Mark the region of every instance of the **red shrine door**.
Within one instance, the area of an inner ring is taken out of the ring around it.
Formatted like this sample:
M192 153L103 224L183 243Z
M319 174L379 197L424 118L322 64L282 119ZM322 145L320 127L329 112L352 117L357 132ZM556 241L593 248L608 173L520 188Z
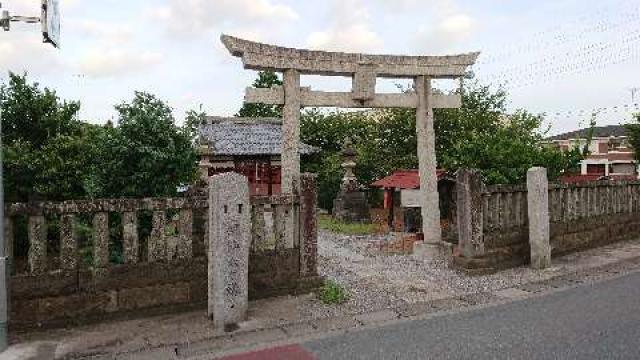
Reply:
M266 195L279 194L281 181L280 176L280 166L272 166L269 158L253 158L251 159L238 159L234 161L235 165L235 171L247 177L249 181L251 194L254 195Z

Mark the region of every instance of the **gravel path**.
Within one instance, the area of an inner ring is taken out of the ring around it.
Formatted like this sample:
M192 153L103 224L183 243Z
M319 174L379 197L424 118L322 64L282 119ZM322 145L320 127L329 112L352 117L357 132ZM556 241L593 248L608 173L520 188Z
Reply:
M587 258L592 263L596 257L626 246L630 243L640 245L638 241L621 243L555 259L552 267L544 270L534 270L527 267L521 267L481 276L470 276L450 268L445 258L425 259L410 255L390 255L372 252L369 247L372 242L393 240L392 235L348 236L320 230L318 239L319 269L320 274L344 286L350 294L348 302L342 305L324 305L318 301L306 304L303 310L313 317L339 316L344 314L368 312L400 305L404 303L413 303L483 292L493 291L537 281L548 279L554 276L579 269L584 266Z

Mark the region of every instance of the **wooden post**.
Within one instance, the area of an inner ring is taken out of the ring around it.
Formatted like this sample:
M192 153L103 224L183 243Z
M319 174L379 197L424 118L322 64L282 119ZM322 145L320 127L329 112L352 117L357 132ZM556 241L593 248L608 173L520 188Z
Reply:
M389 204L388 219L387 218L389 229L390 231L394 231L394 212L395 192L395 188L390 188L392 189L385 189L386 192L387 190L389 200Z
M272 171L273 171L272 167L271 156L269 156L267 161L268 175L268 183L269 181L268 188L268 194L269 196L273 195L273 176Z

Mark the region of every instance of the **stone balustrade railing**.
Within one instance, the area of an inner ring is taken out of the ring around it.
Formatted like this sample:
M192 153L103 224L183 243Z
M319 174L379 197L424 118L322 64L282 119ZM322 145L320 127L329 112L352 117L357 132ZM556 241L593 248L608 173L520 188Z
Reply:
M140 261L140 248L138 218L140 212L151 212L152 218L151 231L147 241L146 261L151 262L176 259L187 259L193 256L192 244L193 234L193 211L208 208L208 200L204 197L177 198L109 199L50 202L16 203L5 205L5 236L8 254L12 254L15 234L14 219L20 216L27 216L28 256L28 273L39 274L53 269L48 269L47 238L47 218L59 217L59 249L60 270L75 270L78 265L78 244L76 230L77 217L88 214L92 216L93 268L103 268L109 266L109 213L121 213L123 260L125 264L134 264ZM251 252L297 248L300 244L299 207L301 197L292 195L277 195L275 196L255 196L251 198L253 230ZM168 235L166 229L169 224L176 230L174 235ZM177 214L169 218L167 211L172 211ZM205 218L204 233L208 230ZM295 231L288 231L290 225ZM293 217L288 216L290 212L294 213ZM208 246L205 240L204 247Z
M466 269L496 269L519 265L529 261L529 223L527 187L523 185L505 185L485 186L480 179L480 172L465 170L459 172L457 184L457 226L461 243L460 256L454 257L454 263ZM640 228L640 181L600 181L580 184L548 184L549 224L551 255L556 256L633 237Z
M490 231L522 226L527 225L527 190L525 186L508 186L501 185L497 186L488 186L482 196L483 218L483 222L485 229Z
M126 264L134 264L140 261L140 255L138 229L138 213L142 211L151 212L152 216L151 232L147 241L147 261L152 262L175 258L182 259L192 258L193 210L208 208L207 199L203 197L187 197L183 198L108 199L52 202L17 203L5 205L5 237L8 253L12 255L15 234L14 219L19 216L27 216L28 256L28 273L38 274L54 269L48 269L47 238L47 218L59 217L59 243L60 269L69 271L78 268L78 244L76 232L77 217L86 214L92 215L92 250L93 268L103 268L109 266L109 213L121 213L123 258ZM174 222L175 235L167 234L166 228L169 222ZM169 220L167 215L167 211L173 211L177 214Z
M98 321L107 317L136 315L141 308L150 313L162 313L206 305L208 281L208 219L209 197L186 197L161 199L117 199L7 204L5 208L6 236L15 271L11 277L11 323L15 328L66 325L70 322ZM250 198L251 230L251 244L249 258L249 297L253 299L306 292L319 286L322 280L317 273L317 223L316 217L317 193L314 176L305 174L300 179L300 193L296 195L258 196Z

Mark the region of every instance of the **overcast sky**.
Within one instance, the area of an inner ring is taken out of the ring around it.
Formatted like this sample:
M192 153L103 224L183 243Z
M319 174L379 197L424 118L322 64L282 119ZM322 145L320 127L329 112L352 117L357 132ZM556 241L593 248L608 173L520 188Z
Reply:
M486 83L505 83L511 94L511 109L524 108L537 113L545 112L553 133L574 129L585 123L594 108L603 108L598 117L598 125L616 124L628 120L631 112L640 110L632 105L631 88L640 86L640 0L608 0L604 1L560 0L517 1L495 0L328 0L321 1L259 0L61 0L62 47L59 51L41 43L40 26L13 24L10 32L0 31L0 80L6 81L6 70L29 73L31 79L57 90L62 97L82 101L81 118L99 124L115 117L114 104L131 99L134 90L148 91L169 102L178 120L182 120L185 110L202 105L210 115L233 115L242 104L243 89L255 79L255 73L242 69L240 60L229 55L218 40L221 32L249 39L292 47L375 53L408 54L443 54L477 51L483 52L474 70L477 79ZM3 8L15 15L38 15L39 0L1 0ZM326 80L314 77L303 77L303 83L319 90L349 90L350 82L345 79ZM385 80L379 87L379 91L395 91L394 82ZM640 103L639 89L634 102Z

